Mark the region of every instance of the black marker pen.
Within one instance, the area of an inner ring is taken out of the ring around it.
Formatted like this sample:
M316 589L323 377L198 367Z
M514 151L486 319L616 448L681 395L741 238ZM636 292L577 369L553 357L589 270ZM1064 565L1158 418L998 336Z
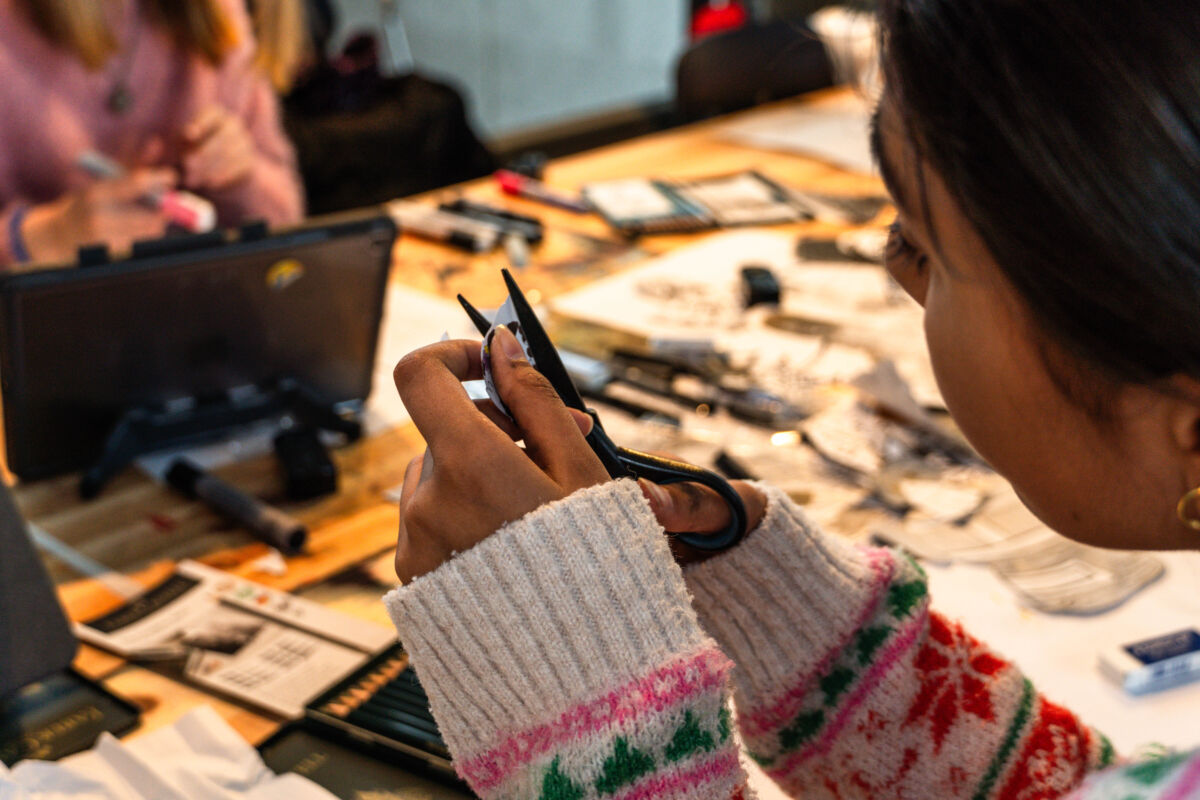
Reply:
M172 463L166 474L167 483L185 495L203 500L213 510L251 531L259 539L288 554L298 554L306 543L307 529L303 524L279 510L262 502L203 470L186 459L180 458Z

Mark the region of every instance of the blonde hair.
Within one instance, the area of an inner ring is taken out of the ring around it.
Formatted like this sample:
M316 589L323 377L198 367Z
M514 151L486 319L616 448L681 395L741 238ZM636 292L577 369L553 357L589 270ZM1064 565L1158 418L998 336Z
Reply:
M307 17L303 0L257 0L254 4L253 22L258 46L255 64L266 75L278 92L285 92L290 88L295 77L311 56Z
M90 69L99 69L119 48L120 44L109 27L104 10L107 3L99 0L22 0L21 4L32 23L48 40L74 54ZM216 66L238 42L237 31L215 0L139 0L145 17L165 27L181 49L198 54ZM279 90L286 90L307 55L307 29L302 0L260 0L255 5L254 23L260 43L255 63Z

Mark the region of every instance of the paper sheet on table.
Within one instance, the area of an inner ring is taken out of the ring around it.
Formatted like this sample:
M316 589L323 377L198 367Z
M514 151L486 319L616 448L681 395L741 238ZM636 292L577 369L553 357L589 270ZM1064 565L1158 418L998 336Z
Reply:
M480 338L464 311L456 302L403 286L391 285L387 294L377 349L372 393L366 405L365 426L368 435L406 423L410 418L396 390L391 373L397 362L409 352L440 340L447 332L450 338Z
M877 174L870 149L869 134L870 105L863 99L850 94L816 104L757 111L752 115L726 123L718 128L719 136L758 149L799 153L816 157L852 171L867 174Z
M129 800L230 800L237 797L252 800L333 800L335 795L297 774L274 775L257 754L212 708L205 706L188 713L172 725L123 742L105 733L93 749L56 762L23 761L8 770L0 763L0 797L10 800L48 800L62 798Z
M741 231L713 235L694 245L685 247L550 301L555 314L637 334L651 340L707 339L742 362L764 388L790 397L789 387L829 380L849 381L871 368L879 357L891 358L920 403L941 403L925 349L919 307L894 287L881 267L827 262L800 262L795 255L795 237L786 234L763 231ZM766 324L770 311L761 308L743 312L740 294L740 267L750 264L764 266L775 272L783 287L782 312L828 323L839 328L831 337L805 336L773 328Z

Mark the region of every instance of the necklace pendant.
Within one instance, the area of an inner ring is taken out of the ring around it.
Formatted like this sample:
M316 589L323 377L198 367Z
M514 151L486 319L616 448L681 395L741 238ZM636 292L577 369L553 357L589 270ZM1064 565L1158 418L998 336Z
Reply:
M113 88L108 97L106 104L108 109L115 114L123 114L129 109L132 104L132 94L122 82Z

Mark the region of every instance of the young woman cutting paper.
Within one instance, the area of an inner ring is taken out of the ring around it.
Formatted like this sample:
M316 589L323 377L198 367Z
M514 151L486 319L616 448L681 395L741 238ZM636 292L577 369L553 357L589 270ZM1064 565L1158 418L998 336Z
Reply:
M747 792L731 733L736 725L750 754L787 793L803 798L1200 797L1200 750L1122 767L1104 735L1039 693L1014 665L932 609L920 568L894 551L855 548L814 528L782 493L762 485L739 485L755 528L737 548L705 560L683 553L678 566L661 531L718 529L726 506L701 490L612 482L582 439L588 421L567 411L502 332L491 368L516 428L473 406L459 382L480 375L478 343L447 342L415 352L396 366L396 385L430 448L407 474L396 568L406 585L386 598L461 773L483 797L579 798L740 797ZM887 269L924 308L929 350L943 396L964 433L1044 521L1067 536L1106 547L1200 549L1200 112L1200 6L1183 2L1084 3L1080 0L882 0L879 8L885 88L874 125L877 156L899 211L887 252Z

